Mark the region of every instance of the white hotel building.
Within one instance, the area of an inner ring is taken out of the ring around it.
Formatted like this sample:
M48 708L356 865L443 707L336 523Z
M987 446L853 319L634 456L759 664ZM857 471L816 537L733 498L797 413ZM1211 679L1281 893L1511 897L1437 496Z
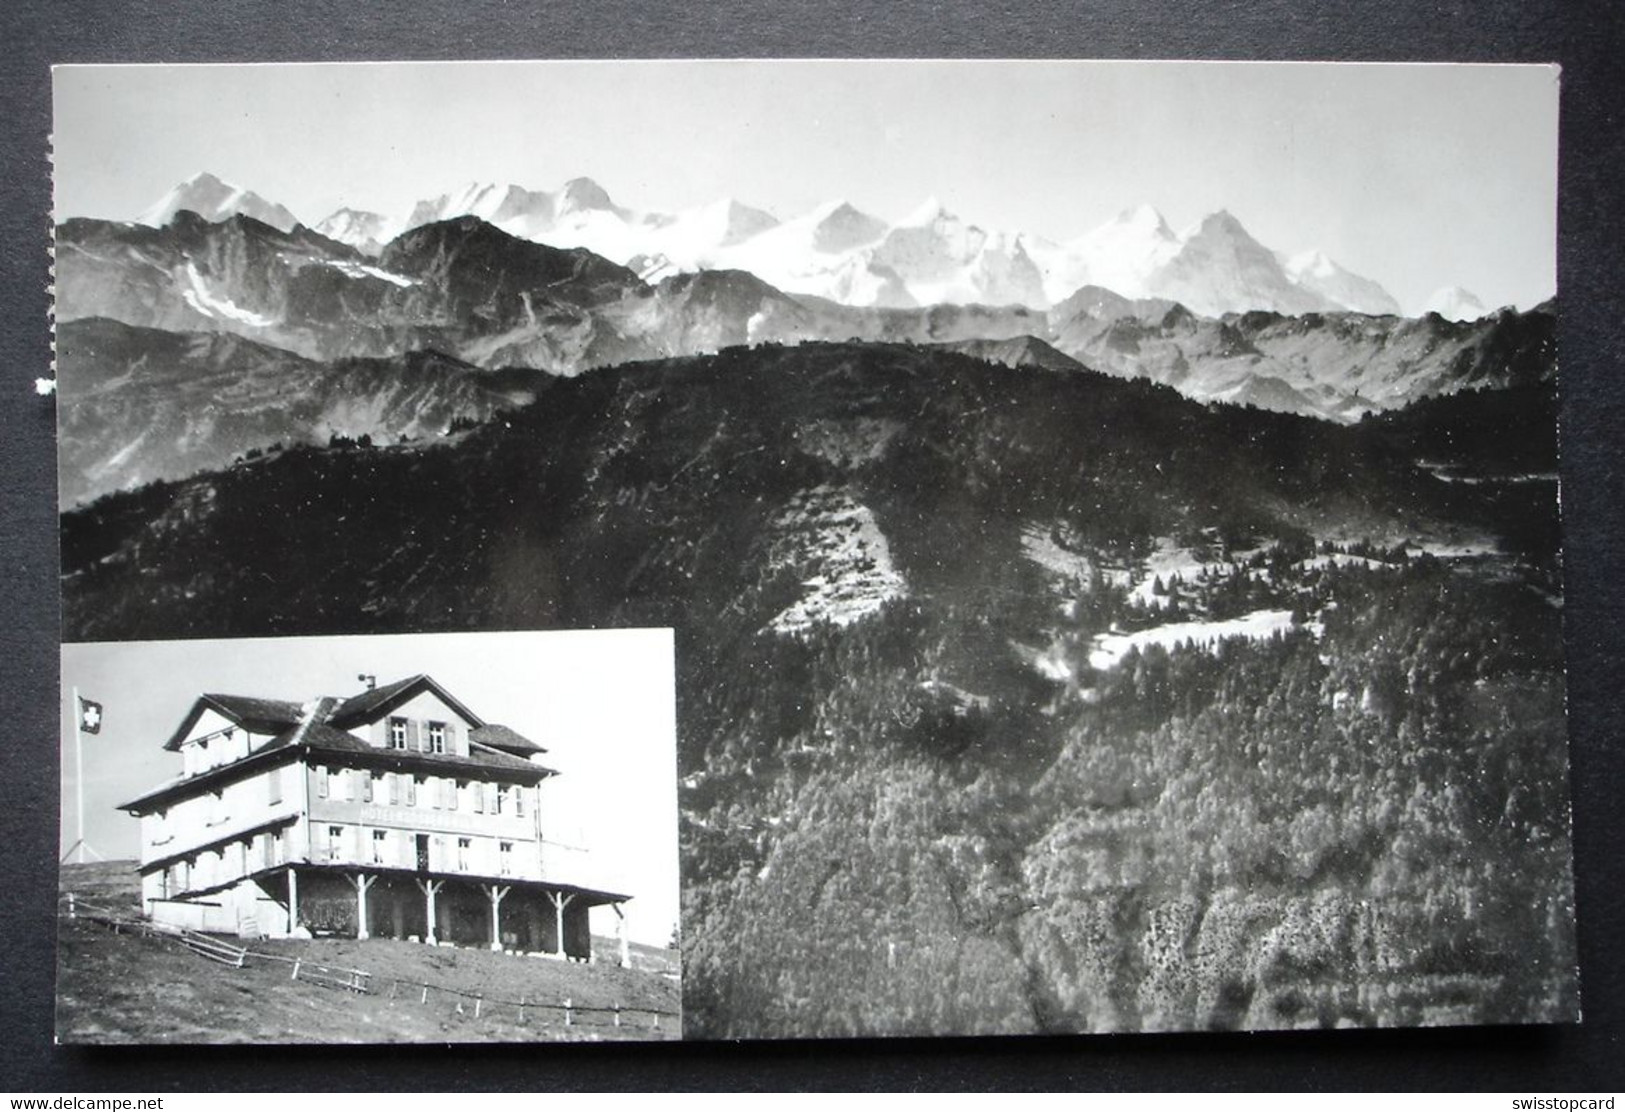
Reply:
M182 757L183 775L121 806L140 819L142 896L149 915L159 922L242 935L387 937L590 958L589 908L598 905L620 906L631 897L584 884L585 853L547 839L551 769L542 764L543 749L505 726L485 722L428 676L418 675L346 698L324 697L305 703L219 694L201 695L164 747Z

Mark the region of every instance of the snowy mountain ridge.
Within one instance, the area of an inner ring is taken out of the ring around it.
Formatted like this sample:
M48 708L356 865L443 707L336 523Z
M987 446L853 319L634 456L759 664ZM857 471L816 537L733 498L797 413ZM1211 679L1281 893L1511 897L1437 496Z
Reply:
M404 216L342 208L313 226L317 232L369 254L378 254L391 239L414 228L459 216L476 216L514 236L560 248L585 248L650 280L709 270L745 270L783 291L857 307L912 308L935 304L1021 305L1043 311L1089 285L1132 299L1174 299L1204 317L1260 310L1293 314L1346 310L1373 315L1400 315L1400 305L1380 284L1313 250L1288 257L1257 242L1234 215L1222 210L1177 233L1157 209L1142 203L1064 244L1022 231L987 228L963 219L933 196L895 224L861 210L844 200L831 201L785 220L731 198L675 212L639 211L620 205L593 179L577 176L552 192L479 182L419 202ZM299 222L286 209L204 173L177 187L144 214L140 222L160 227L185 207L215 222L241 212L288 232ZM1488 311L1470 296L1450 298L1445 313L1453 319L1475 319Z

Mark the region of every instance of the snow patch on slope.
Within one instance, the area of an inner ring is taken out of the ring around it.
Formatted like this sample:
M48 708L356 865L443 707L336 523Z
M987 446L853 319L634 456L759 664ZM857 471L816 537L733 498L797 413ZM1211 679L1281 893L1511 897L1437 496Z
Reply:
M1283 633L1295 628L1290 610L1257 610L1238 618L1224 620L1175 622L1125 634L1108 633L1095 636L1089 658L1090 665L1097 670L1107 670L1118 666L1131 649L1144 650L1153 644L1167 649L1189 641L1201 645L1211 645L1225 638L1241 637L1253 640L1265 640L1277 633Z
M186 286L182 291L182 297L190 307L205 317L227 320L256 327L267 327L275 323L275 318L257 313L242 307L210 290L193 262L189 259L186 266Z
M323 259L322 263L352 278L370 277L382 280L402 288L414 286L420 284L417 280L371 265L345 259Z

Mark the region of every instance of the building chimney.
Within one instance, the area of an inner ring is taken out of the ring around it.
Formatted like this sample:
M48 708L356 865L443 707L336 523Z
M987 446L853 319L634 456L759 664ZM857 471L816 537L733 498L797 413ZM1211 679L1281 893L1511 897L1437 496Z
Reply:
M357 679L365 684L368 691L376 689L376 674L358 674Z

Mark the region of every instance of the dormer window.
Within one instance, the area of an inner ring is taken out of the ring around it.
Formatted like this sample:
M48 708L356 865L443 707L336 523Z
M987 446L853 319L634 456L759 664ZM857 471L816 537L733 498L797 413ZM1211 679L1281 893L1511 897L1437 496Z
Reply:
M391 717L388 722L388 741L390 749L403 750L407 748L407 719L399 717Z
M446 750L446 738L447 728L444 722L428 722L428 732L431 752L435 754L444 754Z

